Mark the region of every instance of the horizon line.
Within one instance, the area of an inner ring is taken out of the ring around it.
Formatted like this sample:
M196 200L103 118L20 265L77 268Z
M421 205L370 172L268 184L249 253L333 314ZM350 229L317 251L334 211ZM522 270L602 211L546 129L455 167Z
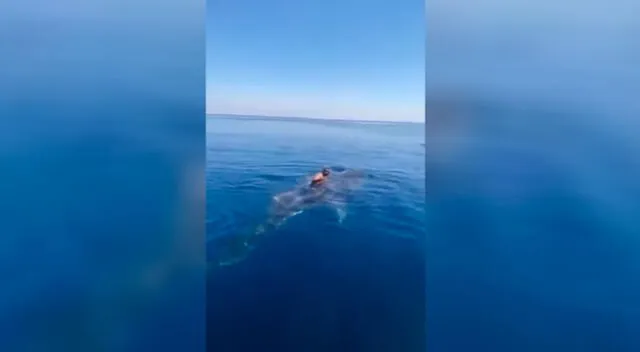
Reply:
M219 113L205 112L206 116L219 116L242 117L246 117L273 118L296 119L324 120L327 121L354 122L360 122L383 123L403 123L424 124L426 121L404 120L372 120L353 118L336 118L320 117L298 116L290 116L268 115L247 114L231 113Z

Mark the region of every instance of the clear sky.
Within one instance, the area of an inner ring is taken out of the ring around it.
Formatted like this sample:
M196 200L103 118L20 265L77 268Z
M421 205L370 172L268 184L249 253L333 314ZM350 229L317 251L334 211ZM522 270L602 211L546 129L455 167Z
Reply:
M425 97L425 51L426 29L424 0L226 0L209 0L207 4L207 113L221 113L401 121L424 121Z

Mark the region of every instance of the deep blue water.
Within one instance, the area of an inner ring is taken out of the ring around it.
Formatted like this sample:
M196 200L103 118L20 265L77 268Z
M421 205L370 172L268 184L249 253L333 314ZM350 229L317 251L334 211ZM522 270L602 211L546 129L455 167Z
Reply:
M636 122L612 116L600 116L587 112L536 109L513 105L470 104L430 110L425 137L424 125L363 124L312 120L208 119L207 216L208 253L211 261L216 237L251 231L263 220L270 196L295 185L302 176L327 164L366 169L372 177L353 196L347 219L340 226L332 209L320 207L302 214L262 240L246 261L230 267L210 268L207 295L208 347L213 351L247 351L261 348L286 351L640 351L640 227L640 169Z
M446 104L427 115L427 238L426 283L428 351L640 351L640 212L640 164L637 157L640 147L637 122L612 115L608 116L566 108L484 103Z
M248 351L263 350L286 351L424 351L425 347L425 250L425 167L424 124L378 124L316 120L295 120L267 118L209 117L207 121L207 251L211 262L207 298L208 348L212 351ZM215 267L216 238L239 235L252 231L264 220L272 196L295 186L302 178L324 166L363 169L368 175L363 185L351 195L345 220L339 224L335 211L326 205L313 208L295 217L263 238L245 260L232 266Z

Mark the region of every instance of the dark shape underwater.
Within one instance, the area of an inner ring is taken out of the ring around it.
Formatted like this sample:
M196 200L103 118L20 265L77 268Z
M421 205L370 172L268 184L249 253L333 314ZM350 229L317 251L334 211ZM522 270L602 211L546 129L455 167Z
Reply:
M246 235L227 236L214 239L213 245L215 246L213 262L221 266L234 264L244 259L255 246L258 239L262 237L267 232L275 230L292 217L300 214L309 208L320 205L330 205L336 210L340 223L346 216L347 196L364 182L365 174L362 170L354 170L348 169L340 172L335 172L320 186L310 186L307 180L290 190L278 194L273 197L269 209L266 221L257 227L255 231Z

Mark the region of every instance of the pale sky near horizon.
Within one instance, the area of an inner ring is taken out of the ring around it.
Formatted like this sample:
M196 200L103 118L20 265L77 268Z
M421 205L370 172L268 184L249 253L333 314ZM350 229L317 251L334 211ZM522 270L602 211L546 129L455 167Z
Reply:
M640 47L638 43L640 2L629 0L568 0L561 2L550 0L531 1L523 0L458 0L429 2L425 8L425 0L331 0L323 1L301 0L209 0L207 10L207 112L216 113L335 118L424 121L426 95L449 92L463 99L498 99L603 111L634 116L640 109L640 103L635 94L640 88ZM429 55L426 61L426 43L429 43Z
M396 2L377 0L333 0L329 1L291 0L252 1L244 0L215 0L207 3L207 113L356 119L363 120L424 121L425 107L425 36L424 0L403 0Z

